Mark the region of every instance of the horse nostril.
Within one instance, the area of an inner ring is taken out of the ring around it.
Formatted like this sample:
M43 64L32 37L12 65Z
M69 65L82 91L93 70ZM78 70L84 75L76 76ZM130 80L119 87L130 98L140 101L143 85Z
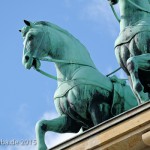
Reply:
M29 60L29 56L25 56L25 61L27 62Z

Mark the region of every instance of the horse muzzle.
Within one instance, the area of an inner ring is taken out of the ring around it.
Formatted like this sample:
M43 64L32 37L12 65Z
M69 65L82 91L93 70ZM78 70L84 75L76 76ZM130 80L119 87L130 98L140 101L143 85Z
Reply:
M27 55L26 55L23 57L23 61L22 62L26 69L31 69L31 67L34 67L36 69L40 68L41 64L39 60L33 57L31 57Z

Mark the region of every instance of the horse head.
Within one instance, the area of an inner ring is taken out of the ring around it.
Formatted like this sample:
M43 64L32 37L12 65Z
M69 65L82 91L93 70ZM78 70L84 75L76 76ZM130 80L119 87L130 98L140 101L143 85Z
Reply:
M95 68L95 66L87 50L84 45L79 42L76 38L67 31L49 22L41 21L40 21L33 23L25 20L26 27L19 31L22 33L24 41L24 45L23 56L22 62L26 69L31 69L29 68L34 67L38 72L40 69L40 61L45 61L54 62L55 64L57 75L58 78L62 78L66 79L70 78L75 71L75 70L81 66L90 66L94 68Z
M48 40L48 38L45 33L46 33L44 29L44 28L41 27L41 25L37 25L31 22L24 20L24 21L27 26L25 27L21 30L20 31L22 34L24 41L23 55L22 62L26 69L30 69L32 67L39 68L40 66L40 58L45 57L48 55L48 45L46 44Z

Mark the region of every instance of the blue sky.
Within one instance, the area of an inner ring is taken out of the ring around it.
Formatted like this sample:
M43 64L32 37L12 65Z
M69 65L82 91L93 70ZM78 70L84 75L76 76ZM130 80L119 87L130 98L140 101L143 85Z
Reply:
M119 66L114 55L114 42L119 32L119 25L117 21L114 17L107 0L46 0L42 1L32 0L16 0L12 1L8 0L2 0L0 3L0 54L0 102L0 118L1 122L0 129L0 139L6 140L10 140L14 139L19 140L35 140L35 135L34 128L37 121L42 118L53 118L57 116L53 102L53 95L57 85L55 81L45 77L31 69L30 71L26 70L22 64L22 57L23 41L21 35L18 31L20 29L24 26L23 20L38 21L48 21L58 25L67 30L82 42L88 49L95 64L100 72L106 74L117 68ZM63 135L51 133L46 134L46 142L50 147L72 135ZM34 147L18 146L0 146L0 150L6 149L9 150L13 150L34 149ZM55 69L53 64L47 63L42 63L42 68L48 72L55 74ZM124 78L124 74L121 70L117 76Z

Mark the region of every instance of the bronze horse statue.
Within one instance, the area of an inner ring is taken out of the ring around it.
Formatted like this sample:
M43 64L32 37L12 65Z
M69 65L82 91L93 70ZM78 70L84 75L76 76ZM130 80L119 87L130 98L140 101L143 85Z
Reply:
M128 76L133 92L137 98L139 104L150 100L150 0L109 0L110 4L113 5L119 3L120 13L120 33L116 41L115 42L115 52L117 60L120 65L126 73Z
M44 136L47 131L52 131L60 133L65 133L69 132L76 133L81 129L86 130L112 117L130 109L137 106L137 101L129 86L127 85L125 81L118 78L114 76L110 78L105 76L98 71L95 66L85 46L81 43L67 31L51 23L42 21L37 22L33 23L28 21L24 21L26 25L21 31L24 41L23 60L23 64L28 70L32 67L39 71L40 65L40 61L45 60L55 63L57 74L57 78L58 87L55 93L54 98L54 102L57 110L60 116L52 120L40 120L36 125L36 134L38 150L46 150L47 148L45 144Z

